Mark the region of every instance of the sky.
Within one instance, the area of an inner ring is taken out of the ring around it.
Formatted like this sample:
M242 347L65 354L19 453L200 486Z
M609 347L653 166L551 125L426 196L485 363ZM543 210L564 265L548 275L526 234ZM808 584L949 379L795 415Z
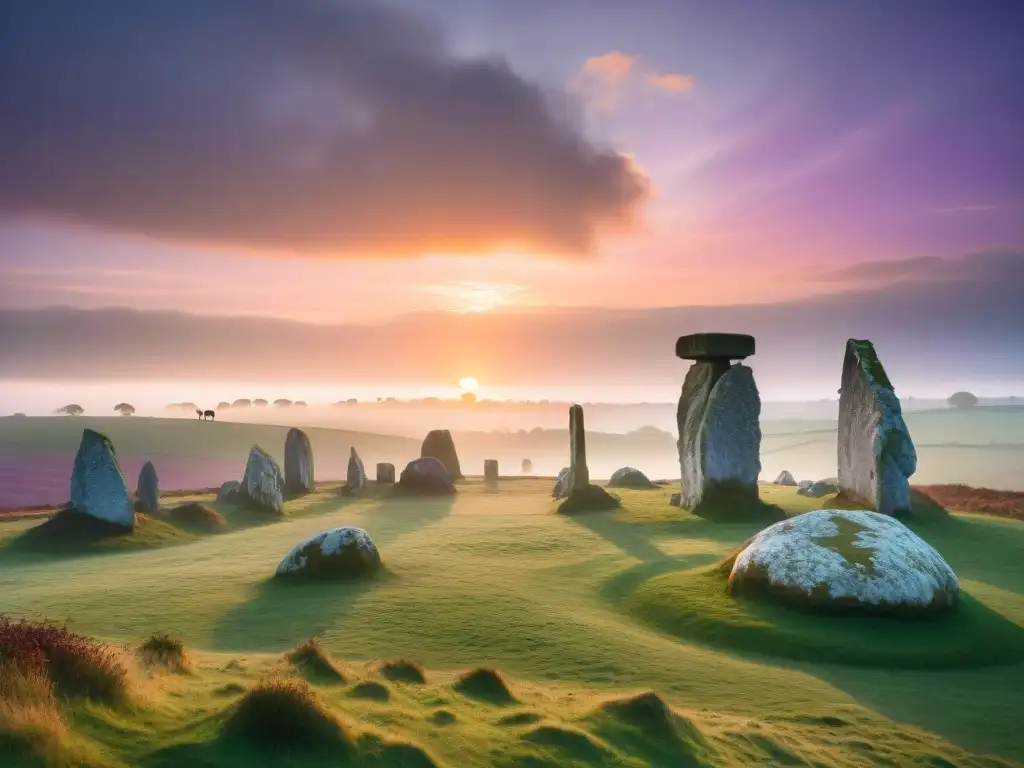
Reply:
M53 367L21 342L38 332L42 308L132 309L135 325L167 328L160 311L186 313L182 354L197 359L205 337L223 333L227 316L313 324L383 338L416 359L417 332L394 336L394 329L478 329L469 353L449 348L421 375L515 378L526 349L571 337L583 316L592 328L621 327L621 317L680 318L693 308L727 307L714 321L779 338L787 318L814 312L822 297L852 297L898 323L920 347L940 343L934 325L908 326L893 285L934 279L991 286L1007 302L979 301L972 329L999 328L1001 348L1021 350L1018 302L1003 284L1024 251L1024 62L1018 47L1024 7L1020 2L698 2L675 0L303 0L143 3L126 0L10 0L0 7L0 298L6 334L23 351L0 362L0 376L37 376ZM103 363L120 375L155 376L136 353ZM90 320L51 311L47 320L114 334L102 312ZM1015 376L992 354L974 361L980 376ZM808 336L808 343L840 344L853 327ZM412 367L388 363L380 376L413 376ZM637 371L661 376L653 349ZM656 327L657 338L710 327ZM341 375L342 363L294 375ZM241 361L238 369L256 375L261 366Z

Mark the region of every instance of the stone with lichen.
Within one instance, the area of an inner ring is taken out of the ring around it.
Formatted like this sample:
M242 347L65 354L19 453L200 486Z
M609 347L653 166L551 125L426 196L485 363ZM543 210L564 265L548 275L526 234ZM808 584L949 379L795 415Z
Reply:
M276 576L302 576L310 578L346 578L377 572L381 565L381 558L378 549L366 531L356 527L339 527L316 534L297 545L281 562L276 571Z
M284 477L276 461L266 452L255 444L250 451L242 481L238 490L239 498L254 507L279 514L283 513Z
M75 457L71 479L70 506L79 512L107 522L127 528L133 528L135 523L135 510L118 463L113 445L107 436L90 429L84 429L79 448Z

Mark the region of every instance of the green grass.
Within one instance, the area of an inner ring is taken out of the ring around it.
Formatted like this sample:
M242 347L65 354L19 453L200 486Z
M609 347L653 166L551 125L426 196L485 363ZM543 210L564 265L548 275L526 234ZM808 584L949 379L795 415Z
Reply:
M843 632L831 619L819 621L809 641L825 647L794 659L766 641L763 626L750 629L764 641L757 651L660 625L695 603L703 622L725 621L724 635L743 635L712 589L701 592L692 584L757 530L756 523L714 523L668 505L672 490L620 491L621 509L575 516L557 515L548 480L501 480L497 492L470 477L451 498L403 499L380 495L350 500L329 489L286 503L286 515L271 522L204 497L180 499L208 504L224 516L229 531L157 548L106 550L89 557L23 553L13 546L0 547L0 613L68 620L75 631L135 647L160 630L183 640L192 664L187 675L140 670L139 699L131 708L61 703L69 743L93 756L89 766L251 765L271 749L244 737L232 723L243 696L262 682L305 678L329 730L337 722L347 762L331 747L275 749L275 765L344 765L536 768L542 766L930 765L1009 766L1023 754L1017 701L1024 686L1024 662L972 667L961 641L972 631L985 647L1024 628L1024 523L959 514L910 522L956 569L971 600L959 625L924 636L923 624L886 651L879 634L869 649L890 654L885 665L853 663L867 631ZM286 584L272 578L277 564L302 538L338 525L356 525L369 531L390 569L389 578L355 582ZM311 636L344 682L309 675L287 656ZM794 513L817 508L822 500L799 498L791 488L761 486L763 499ZM425 683L405 682L382 673L387 659L406 659L425 671ZM759 619L779 632L794 634L809 618L786 612ZM488 698L485 677L467 675L473 670L494 670L513 700ZM0 536L22 532L29 521L0 522ZM646 600L664 591L668 603L656 612ZM930 659L928 666L909 663L915 648Z

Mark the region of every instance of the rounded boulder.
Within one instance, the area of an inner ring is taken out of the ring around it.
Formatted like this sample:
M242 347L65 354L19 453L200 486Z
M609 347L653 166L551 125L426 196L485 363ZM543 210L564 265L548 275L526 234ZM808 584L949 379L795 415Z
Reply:
M378 549L366 531L357 527L339 527L324 531L308 538L293 548L277 567L276 576L281 577L295 576L316 579L350 578L373 573L381 568L381 559Z
M637 469L627 466L617 470L612 474L607 487L637 489L654 487L654 485L644 473Z
M450 494L455 492L452 480L445 466L439 459L431 457L422 457L408 463L400 476L398 486L401 491L409 494L430 495L437 495Z
M952 569L935 549L895 518L871 511L826 509L811 512L773 524L754 536L736 557L729 576L729 592L735 595L766 595L781 602L821 611L910 616L943 612L955 605L960 583Z

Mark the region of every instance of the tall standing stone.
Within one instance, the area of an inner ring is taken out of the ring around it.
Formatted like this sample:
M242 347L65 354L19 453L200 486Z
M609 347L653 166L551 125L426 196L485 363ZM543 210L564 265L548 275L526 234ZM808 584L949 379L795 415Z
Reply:
M753 498L757 498L757 478L760 472L760 399L750 367L730 362L754 354L755 344L753 336L711 333L680 337L676 346L677 356L695 361L687 373L677 409L678 445L681 473L680 506L692 509L701 503L710 489L728 486L732 491L747 492Z
M70 497L71 506L79 512L110 523L128 528L134 528L135 516L133 504L111 442L106 436L90 429L84 429L78 451L75 458L71 480Z
M258 445L254 445L250 452L241 484L238 491L240 498L256 507L279 514L283 513L284 477L276 461Z
M364 465L354 446L350 448L350 456L347 467L347 471L345 491L347 495L359 495L364 491L367 481Z
M902 416L901 407L892 385L870 341L851 339L847 341L839 403L838 446L838 486L842 493L867 502L879 513L897 516L910 509L909 477L916 471L917 455L911 436Z
M136 493L140 511L149 515L157 513L159 509L159 481L155 467L151 461L147 461L143 466L139 474Z
M308 437L303 430L296 428L291 428L287 434L285 445L284 474L284 488L289 495L295 496L313 492L315 488L313 451Z
M449 430L431 430L424 440L421 450L421 458L432 457L440 461L447 471L449 478L453 481L463 478L459 461L452 436Z
M376 468L376 481L379 483L394 483L396 475L394 463L377 463Z
M571 491L577 491L587 489L590 484L589 470L587 465L584 414L582 406L574 403L569 410L570 453Z
M497 460L489 459L484 461L484 477L486 482L497 482L499 478L499 468Z

